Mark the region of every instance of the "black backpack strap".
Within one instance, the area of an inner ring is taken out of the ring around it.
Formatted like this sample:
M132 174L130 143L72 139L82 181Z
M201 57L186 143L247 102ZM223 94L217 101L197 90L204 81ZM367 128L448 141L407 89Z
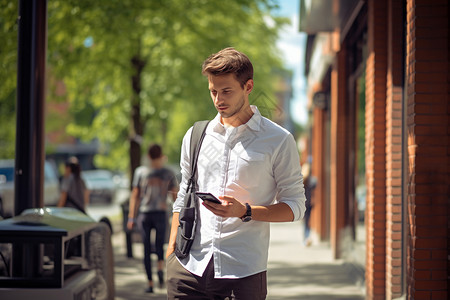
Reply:
M195 188L194 184L197 180L197 164L200 148L204 138L207 126L210 121L206 120L204 121L199 121L194 123L191 136L190 145L191 172L191 177L188 183L188 188Z

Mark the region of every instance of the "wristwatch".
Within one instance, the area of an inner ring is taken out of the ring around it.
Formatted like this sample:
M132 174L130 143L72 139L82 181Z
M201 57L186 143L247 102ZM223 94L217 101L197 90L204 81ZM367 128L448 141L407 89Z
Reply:
M252 220L252 215L251 206L247 203L245 203L246 208L246 212L241 218L242 221L244 222L248 222Z

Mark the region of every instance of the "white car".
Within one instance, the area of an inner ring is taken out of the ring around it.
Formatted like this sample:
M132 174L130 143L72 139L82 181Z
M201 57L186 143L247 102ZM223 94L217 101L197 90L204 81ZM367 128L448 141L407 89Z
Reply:
M113 173L107 170L95 169L97 170L92 170L82 171L81 175L86 184L87 187L90 192L90 203L112 203L115 197L116 191L116 185L113 178Z
M7 160L0 160L0 213L1 217L11 217L14 213L14 172L15 172L13 159L9 159ZM52 166L50 162L45 161L44 166L44 206L56 206L59 198L59 183L56 171Z

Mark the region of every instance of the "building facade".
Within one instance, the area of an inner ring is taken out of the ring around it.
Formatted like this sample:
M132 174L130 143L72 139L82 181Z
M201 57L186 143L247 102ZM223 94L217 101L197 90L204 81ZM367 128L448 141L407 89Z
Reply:
M335 258L350 260L359 268L364 279L367 299L450 299L450 224L449 220L450 206L449 192L450 182L450 107L449 103L450 83L449 0L336 0L306 1L300 0L300 30L308 34L305 59L310 105L310 153L312 160L312 174L317 177L319 183L314 194L311 226L317 241L329 241Z

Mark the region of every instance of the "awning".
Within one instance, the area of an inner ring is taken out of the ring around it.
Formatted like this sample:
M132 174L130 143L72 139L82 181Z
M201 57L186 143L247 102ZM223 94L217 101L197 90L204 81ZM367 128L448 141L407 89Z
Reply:
M320 32L331 32L338 28L344 29L347 23L351 22L354 18L353 14L354 14L356 8L362 6L365 1L361 0L300 0L300 15L299 30L308 34L316 34Z

